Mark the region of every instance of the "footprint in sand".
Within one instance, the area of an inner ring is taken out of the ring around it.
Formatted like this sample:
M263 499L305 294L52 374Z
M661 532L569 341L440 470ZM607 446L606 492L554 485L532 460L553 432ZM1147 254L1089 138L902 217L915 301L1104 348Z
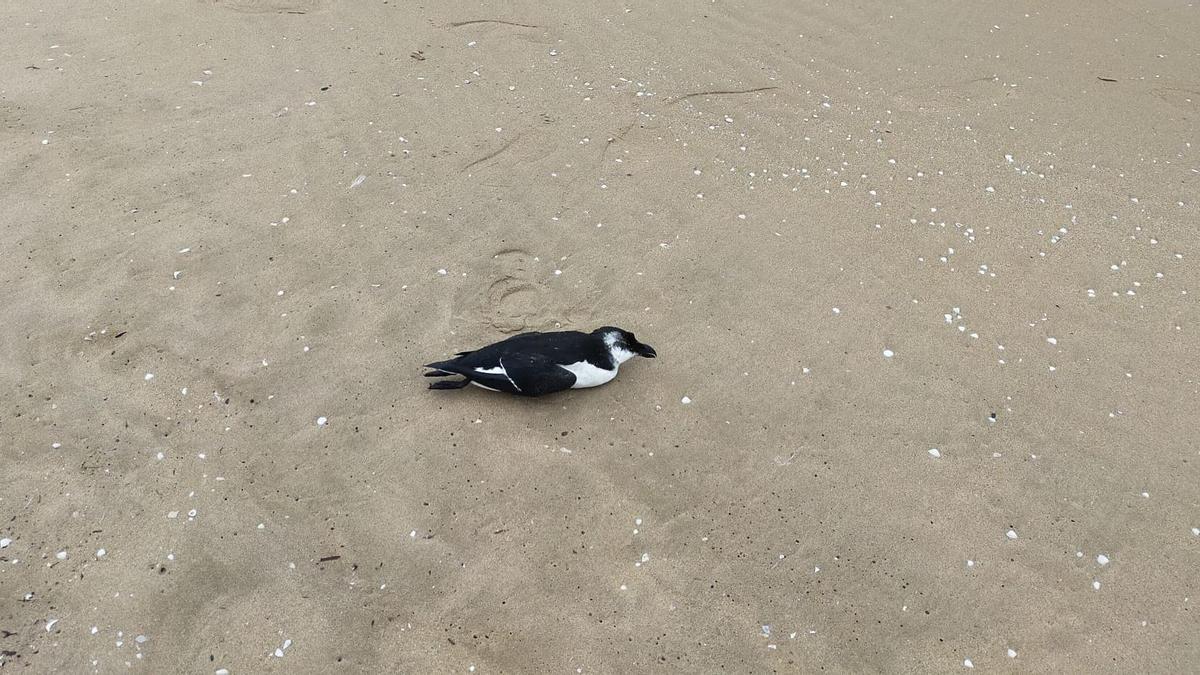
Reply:
M553 297L542 281L537 280L539 264L531 253L521 249L506 249L495 254L488 262L480 284L464 289L456 303L464 317L486 324L502 332L510 333L538 328L557 320Z

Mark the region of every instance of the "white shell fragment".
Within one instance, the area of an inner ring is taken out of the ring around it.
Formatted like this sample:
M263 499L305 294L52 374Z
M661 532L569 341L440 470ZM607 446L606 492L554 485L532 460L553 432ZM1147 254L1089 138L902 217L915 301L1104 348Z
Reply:
M284 656L285 652L292 644L292 639L285 639L282 645L274 650L273 655L277 658L281 658Z

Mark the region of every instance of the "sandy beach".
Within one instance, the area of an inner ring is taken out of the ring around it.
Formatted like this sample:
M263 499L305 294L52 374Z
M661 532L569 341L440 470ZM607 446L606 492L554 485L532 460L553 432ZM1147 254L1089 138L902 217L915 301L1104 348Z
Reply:
M0 308L0 671L85 673L1186 672L1200 664L1200 239L1200 6L1190 2L595 2L591 3L218 0L55 2L0 5ZM610 385L531 400L472 389L429 392L420 365L527 330L591 329L611 323L636 332L659 356L628 363Z

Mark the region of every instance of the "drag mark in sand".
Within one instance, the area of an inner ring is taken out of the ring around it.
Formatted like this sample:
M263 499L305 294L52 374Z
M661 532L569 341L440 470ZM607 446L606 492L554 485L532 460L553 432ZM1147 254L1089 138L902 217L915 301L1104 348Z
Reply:
M519 133L518 135L504 144L496 150L478 159L471 162L463 167L460 171L466 171L475 166L494 158L508 149L520 139Z
M620 141L637 125L637 119L622 127L611 135L607 140L606 145L602 154L602 160L606 158L607 152L611 145Z
M539 28L540 26L502 20L484 19L478 19L474 20L468 20L456 22L452 22L448 25L452 28L456 28L469 25L490 23L506 25L518 27L531 28Z
M774 86L768 86L741 90L718 90L689 93L667 100L665 104L669 105L683 101L694 97L711 96L736 95L740 95L778 89L780 87Z

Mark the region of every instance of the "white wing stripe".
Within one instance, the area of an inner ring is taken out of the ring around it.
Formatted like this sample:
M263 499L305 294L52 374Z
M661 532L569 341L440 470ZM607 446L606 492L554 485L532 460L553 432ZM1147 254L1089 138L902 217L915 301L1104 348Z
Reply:
M488 368L476 367L475 371L482 374L495 375L503 375L508 379L510 383L517 392L521 391L520 387L516 385L515 381L509 376L505 368L504 369L502 358L501 358L497 367Z
M502 358L499 359L500 368L503 373L513 387L517 392L521 391L520 387L516 385L515 381L508 374L506 370L503 366Z

